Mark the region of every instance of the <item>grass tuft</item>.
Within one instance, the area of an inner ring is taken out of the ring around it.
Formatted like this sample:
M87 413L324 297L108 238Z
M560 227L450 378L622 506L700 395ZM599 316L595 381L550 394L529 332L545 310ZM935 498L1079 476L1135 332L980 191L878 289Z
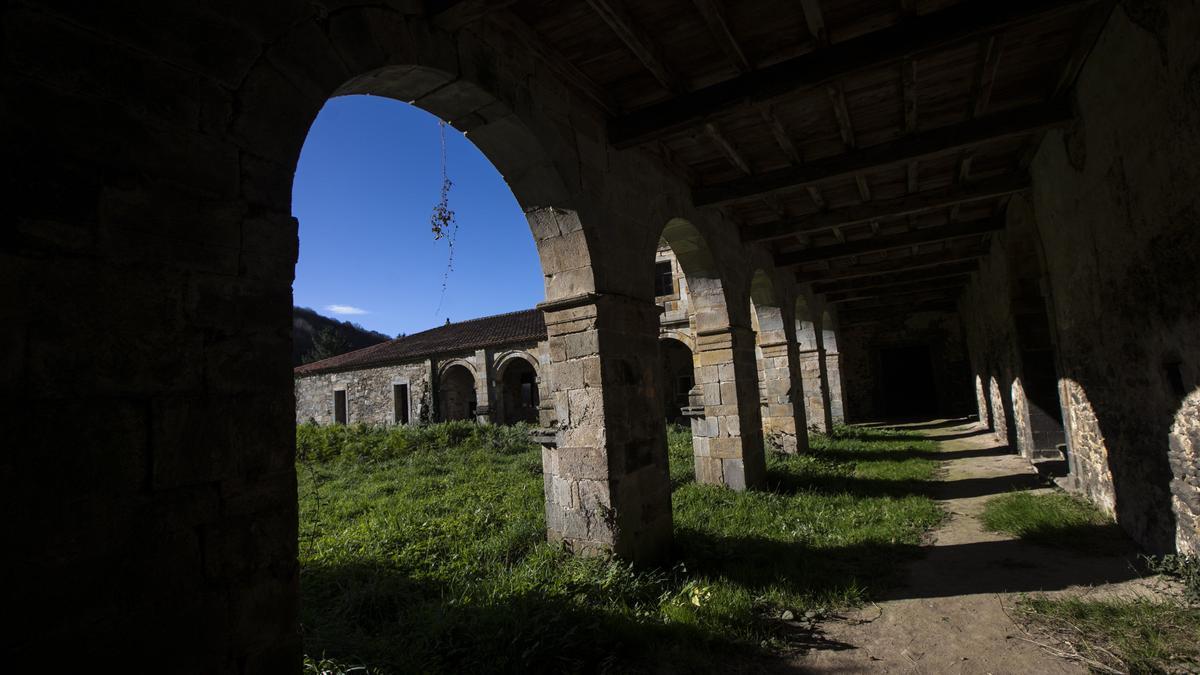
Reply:
M922 534L942 519L940 509L919 487L934 477L933 444L910 436L841 430L801 455L769 455L769 491L744 493L695 483L689 430L667 431L675 524L675 559L658 568L637 568L614 558L576 558L545 542L540 449L528 441L525 429L452 423L421 427L298 427L302 620L306 651L331 664L367 664L371 673L463 671L626 671L646 664L669 663L682 670L712 670L735 655L787 648L797 628L778 619L784 610L821 612L866 601L893 581L897 563L915 554ZM861 484L894 488L869 495Z
M1071 549L1086 553L1115 555L1132 552L1132 545L1127 536L1109 517L1087 501L1062 492L1038 493L1019 491L995 497L987 502L980 517L986 529L1010 534L1019 538L1044 545Z
M1028 622L1048 635L1055 651L1089 665L1093 671L1119 673L1158 673L1195 672L1200 665L1200 610L1173 603L1156 602L1146 599L1085 600L1080 598L1053 598L1039 595L1024 598L1018 602L1018 612Z

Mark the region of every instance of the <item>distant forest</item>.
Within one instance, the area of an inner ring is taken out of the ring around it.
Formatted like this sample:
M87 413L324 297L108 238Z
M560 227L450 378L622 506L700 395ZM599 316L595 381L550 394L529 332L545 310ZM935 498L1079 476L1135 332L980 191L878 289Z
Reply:
M362 348L392 339L391 336L368 330L357 324L346 321L341 321L321 315L312 309L303 307L293 307L293 337L292 358L294 366Z

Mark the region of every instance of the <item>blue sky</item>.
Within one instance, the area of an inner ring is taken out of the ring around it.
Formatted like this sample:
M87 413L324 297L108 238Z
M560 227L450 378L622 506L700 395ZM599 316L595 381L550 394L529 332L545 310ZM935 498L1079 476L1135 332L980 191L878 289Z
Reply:
M393 336L401 332L412 333L444 323L532 307L544 298L542 279L535 246L523 213L500 174L463 134L446 126L448 169L451 182L450 207L455 211L459 228L453 264L441 310L437 311L448 254L446 241L434 241L428 220L440 192L440 144L437 118L408 104L381 97L355 96L329 99L315 121L303 147L293 185L293 214L299 221L299 257L293 289L295 304Z

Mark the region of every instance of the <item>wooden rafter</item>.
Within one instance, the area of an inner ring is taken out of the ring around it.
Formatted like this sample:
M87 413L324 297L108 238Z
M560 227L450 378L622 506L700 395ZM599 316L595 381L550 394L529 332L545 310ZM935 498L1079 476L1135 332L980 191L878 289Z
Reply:
M771 131L776 142L779 147L794 165L803 164L803 157L793 141L789 133L775 114L772 107L768 105L760 108L760 115Z
M729 27L719 0L692 0L707 25L714 39L739 71L743 73L748 72L753 68Z
M750 242L784 238L799 233L810 233L834 227L871 222L882 219L911 215L981 200L992 199L1025 191L1031 185L1028 176L1020 175L994 178L967 185L954 186L834 209L802 217L782 219L776 222L749 226L742 234L743 240Z
M980 235L1003 229L1004 223L1000 218L987 218L981 220L920 229L903 233L808 249L801 251L777 254L775 258L775 264L780 267L800 264L825 259L842 257L892 249Z
M980 2L960 3L939 11L907 19L896 25L780 62L619 117L610 124L610 141L618 148L631 147L693 126L716 113L742 104L768 101L783 94L819 87L844 76L898 62L903 59L980 37L1023 21L1055 15L1099 0L1008 0L1004 2ZM594 6L609 7L614 0L587 0Z
M682 81L668 64L659 46L632 18L621 0L587 0L588 4L613 31L643 65L665 89L673 93L682 93L684 89Z
M973 99L972 116L979 117L983 115L989 104L1003 48L1003 39L1001 35L992 35L982 41L983 57L975 85L975 94Z
M827 30L822 12L820 6L819 0L800 0L807 26L810 34L818 45L827 45L829 41Z
M698 205L719 205L765 193L816 184L820 182L893 166L1002 139L1025 135L1041 130L1064 125L1072 118L1066 106L1032 106L924 132L798 166L783 168L718 184L699 187L693 191L693 202Z
M704 129L705 133L713 142L727 159L744 174L749 175L753 173L748 162L739 150L734 145L723 133L716 123L711 122L704 125Z
M497 26L515 36L520 43L532 54L546 65L548 69L570 86L590 99L608 114L614 114L620 109L608 93L561 54L552 48L537 34L535 30L514 14L507 11L498 11L489 14L487 18Z

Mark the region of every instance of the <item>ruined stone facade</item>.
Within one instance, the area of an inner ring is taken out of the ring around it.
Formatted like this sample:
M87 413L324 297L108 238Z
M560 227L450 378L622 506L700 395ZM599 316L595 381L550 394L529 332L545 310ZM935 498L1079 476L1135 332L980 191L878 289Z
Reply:
M9 561L22 579L8 606L22 624L6 638L15 664L70 648L91 663L136 657L181 672L296 672L300 659L294 430L297 390L289 358L292 281L298 248L290 185L308 127L329 96L369 94L410 102L462 129L505 177L529 223L545 282L544 399L553 426L543 453L548 538L581 553L610 551L635 561L661 560L671 549L672 524L658 344L665 325L655 289L655 256L665 240L686 279L696 367L693 428L700 476L738 488L764 484L763 392L769 419L828 428L856 411L861 358L840 327L927 311L957 311L986 417L1000 440L1032 458L1064 446L1071 470L1063 482L1097 502L1149 550L1197 550L1196 391L1200 383L1200 290L1193 260L1200 249L1200 41L1200 11L1195 2L915 3L917 10L824 0L829 25L812 36L737 2L730 58L699 18L684 22L655 2L627 3L648 29L618 31L589 13L564 21L558 6L521 0L489 13L472 3L277 1L266 3L153 2L130 8L23 0L4 4L3 93L8 219L0 256L6 330L0 333L0 378L12 451L0 460L19 546ZM752 323L777 307L787 348L760 344ZM386 414L390 374L380 372L360 414ZM634 49L624 41L678 31L689 48ZM770 367L777 384L760 388L757 351L798 362ZM792 26L808 26L797 3L779 11ZM313 418L322 413L321 394L298 393ZM781 414L785 378L793 413ZM948 264L967 281L944 282Z

